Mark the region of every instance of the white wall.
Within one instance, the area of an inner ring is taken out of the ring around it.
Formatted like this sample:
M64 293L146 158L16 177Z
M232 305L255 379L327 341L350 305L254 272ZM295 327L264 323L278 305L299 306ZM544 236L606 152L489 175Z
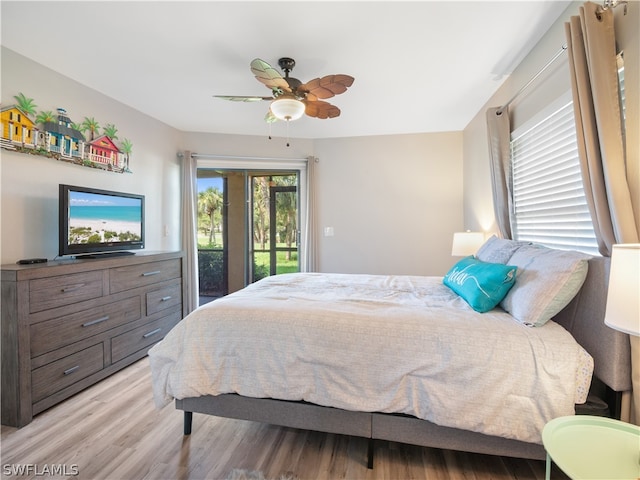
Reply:
M2 106L16 104L13 96L21 93L34 100L38 111L50 110L55 112L58 107L65 108L72 121L80 124L86 116L95 118L101 126L111 123L117 127L119 138L128 138L133 144L130 167L133 173L113 173L37 156L0 150L1 219L0 246L2 264L13 263L22 258L37 257L55 258L58 252L58 184L62 183L144 194L146 198L146 250L180 250L179 222L180 216L179 194L180 186L180 167L176 156L180 133L174 129L35 63L3 47L2 52ZM169 228L169 236L164 236L164 225Z
M231 156L295 159L306 158L313 154L314 144L313 140L307 139L289 139L290 146L286 148L286 139L275 137L269 139L265 131L265 136L232 135L208 133L195 133L187 132L182 134L182 150L187 150L199 154L211 154L223 156Z
M311 155L317 156L317 196L319 228L334 227L334 237L321 237L319 243L319 270L326 272L361 273L418 274L440 275L445 273L453 262L450 251L453 232L462 229L462 133L449 133L363 137L321 140L293 139L290 147L284 147L284 139L260 137L188 133L183 136L184 149L194 153L239 156L258 156L274 158L305 158Z
M319 228L332 227L335 236L322 236L319 243L321 271L348 273L443 275L455 261L450 255L452 235L464 227L462 220L462 133L458 132L347 138L316 141L317 175L319 187L318 208Z
M292 139L290 148L282 138L274 138L180 132L8 50L2 49L2 105L15 104L13 96L22 93L36 102L39 111L65 107L72 121L80 124L85 117L93 117L103 126L110 122L117 126L119 136L133 141L132 174L117 174L34 156L1 150L1 260L3 264L30 257L54 258L57 254L58 216L57 200L59 183L75 184L145 194L147 203L147 250L175 250L180 248L180 163L176 153L186 150L203 154L281 158L305 158L311 155L319 156L318 197L321 226L334 226L335 237L322 237L320 243L320 269L324 271L425 274L443 274L453 262L450 252L452 232L462 229L462 133L427 134L322 140ZM170 235L163 236L165 224Z
M572 4L551 28L495 94L491 98L468 125L463 132L464 154L464 220L471 230L480 229L490 234L498 231L494 216L486 123L486 109L503 105L545 65L566 43L564 39L564 21L569 15L577 13L577 7ZM551 67L512 104L512 108L519 112L511 117L512 124L521 124L537 112L536 105L541 106L560 95L570 88L570 80L567 65L566 53L555 61ZM566 73L563 83L562 77L555 74L560 69Z

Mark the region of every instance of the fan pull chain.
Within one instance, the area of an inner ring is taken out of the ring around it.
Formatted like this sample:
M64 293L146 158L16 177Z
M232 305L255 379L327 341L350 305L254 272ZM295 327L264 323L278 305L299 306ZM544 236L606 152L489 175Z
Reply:
M289 125L289 120L285 120L287 131L287 141L286 146L289 147L290 147ZM269 130L268 139L271 140L272 140L271 129L271 123L268 124Z
M286 146L288 147L290 146L289 139L289 125L290 121L288 120L286 120L287 130L287 141Z

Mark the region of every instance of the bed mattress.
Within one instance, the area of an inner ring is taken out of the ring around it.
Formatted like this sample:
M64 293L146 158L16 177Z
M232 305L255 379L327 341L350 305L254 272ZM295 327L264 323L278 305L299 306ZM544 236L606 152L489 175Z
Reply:
M300 273L271 276L193 311L149 351L155 403L160 407L174 399L231 393L252 397L302 401L349 410L408 414L440 425L541 444L541 428L554 417L574 414L574 405L585 401L593 369L592 359L564 328L552 321L539 328L525 327L499 308L486 313L476 313L437 277Z

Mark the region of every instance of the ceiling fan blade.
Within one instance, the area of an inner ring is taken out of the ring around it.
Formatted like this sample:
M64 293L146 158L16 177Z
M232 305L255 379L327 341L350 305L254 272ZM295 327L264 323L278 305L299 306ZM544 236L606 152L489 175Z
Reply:
M266 100L270 101L274 99L274 97L247 96L234 96L214 95L214 98L218 98L231 101L244 102L256 102Z
M354 82L354 78L348 75L340 74L336 74L314 79L300 86L297 90L305 91L316 96L317 98L326 99L345 92Z
M251 70L259 81L273 90L282 90L287 92L291 92L291 89L288 83L280 74L277 70L272 67L266 62L257 58L250 63Z
M341 112L339 108L327 102L319 100L320 101L307 101L306 103L305 114L311 117L315 117L321 119L334 118L339 116Z
M251 71L259 81L272 90L273 97L261 96L234 96L214 95L214 97L237 102L256 102L266 100L271 101L281 98L293 98L305 104L305 115L321 119L334 118L340 116L341 112L339 108L323 100L345 92L353 84L354 80L352 76L341 74L329 75L311 80L305 84L301 84L299 80L288 76L295 63L293 59L283 57L279 61L279 65L286 73L285 78L266 62L258 58L254 59L250 64ZM270 108L264 118L267 123L272 123L278 120Z

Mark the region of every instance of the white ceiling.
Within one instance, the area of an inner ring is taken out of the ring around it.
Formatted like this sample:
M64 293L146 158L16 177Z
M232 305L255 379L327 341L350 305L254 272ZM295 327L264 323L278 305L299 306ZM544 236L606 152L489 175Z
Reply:
M324 120L305 117L289 125L292 138L321 138L462 130L571 2L565 1L387 1L259 2L178 1L102 2L86 1L1 1L1 41L4 46L182 131L266 135L269 129L263 119L269 103L240 103L214 99L213 95L270 95L270 91L253 77L248 64L257 56L277 68L279 57L288 56L297 60L292 75L304 82L327 74L344 73L356 77L348 92L328 100L342 110L341 117ZM279 122L271 127L274 136L286 136L285 124Z

